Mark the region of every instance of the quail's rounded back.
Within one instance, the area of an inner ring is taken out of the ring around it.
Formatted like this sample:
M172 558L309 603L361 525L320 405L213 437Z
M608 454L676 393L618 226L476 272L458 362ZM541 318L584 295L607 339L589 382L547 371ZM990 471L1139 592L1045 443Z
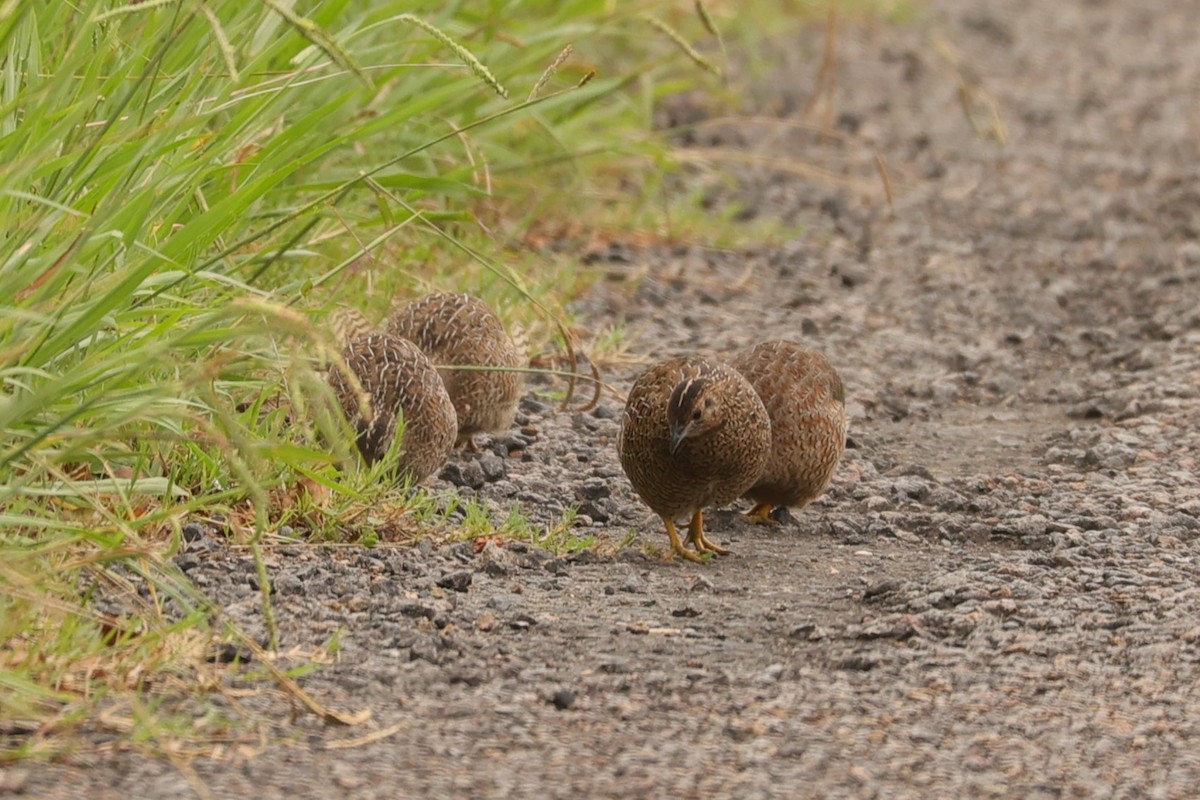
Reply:
M512 425L523 382L520 372L454 369L456 365L512 368L524 366L520 353L495 313L482 301L472 296L459 293L434 293L419 299L395 311L387 321L387 332L413 341L439 369L458 416L458 436L460 443L477 433L502 431Z
M377 327L357 308L343 307L337 309L330 315L328 324L338 347L344 349L351 341L378 331Z
M636 492L654 512L665 518L678 519L712 505L723 505L741 496L757 479L765 464L770 446L770 427L765 407L748 382L730 366L695 356L671 359L650 368L640 375L629 393L618 446L620 461ZM683 438L672 453L672 434L667 412L671 403L702 391L712 402L712 412L721 415L703 436Z
M777 506L803 506L824 492L831 480L844 449L848 424L844 402L844 387L836 370L820 352L793 342L773 339L737 353L730 362L754 387L763 402L771 421L773 439L770 457L761 477L745 494L748 499Z
M356 429L358 447L368 464L377 461L386 453L396 432L398 414L404 418L404 435L399 467L417 482L444 466L454 444L457 428L455 411L437 370L414 343L389 334L377 332L355 338L347 344L341 355L360 383L369 406L365 415L361 397L344 371L337 364L329 369L329 382L342 408Z

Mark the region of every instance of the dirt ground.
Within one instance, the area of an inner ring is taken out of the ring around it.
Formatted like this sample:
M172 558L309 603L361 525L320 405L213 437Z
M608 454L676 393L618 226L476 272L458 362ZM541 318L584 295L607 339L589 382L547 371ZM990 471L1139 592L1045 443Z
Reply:
M846 382L852 442L829 494L774 531L747 525L732 508L712 514L709 533L735 554L708 565L660 561L636 545L615 554L561 558L527 547L283 548L271 554L283 648L316 648L340 631L340 660L301 681L321 701L346 711L371 710L370 722L347 729L291 712L285 697L254 695L244 702L272 724L271 739L252 759L243 750L193 764L213 797L438 797L1193 798L1200 783L1200 18L1191 0L1131 3L1114 0L940 0L903 25L844 23L839 30L833 121L844 140L824 139L796 123L810 101L824 33L815 29L769 55L778 73L747 96L742 120L712 119L702 96L681 98L663 108L663 122L697 122L681 141L698 159L714 207L803 226L787 245L736 252L615 246L588 256L607 276L580 308L597 322L626 319L636 354L655 359L702 348L719 354L767 337L797 338L825 349ZM522 431L443 473L503 514L514 502L541 523L578 502L590 531L615 541L635 529L642 543L666 545L660 525L632 494L615 457L620 404L610 398L590 414L557 414L530 396L522 406ZM186 797L194 789L173 764L127 755L9 769L0 786L35 797ZM251 629L262 629L250 560L206 531L178 563ZM885 159L896 197L892 212L883 201L874 152ZM805 164L829 171L843 183L805 176ZM637 365L609 377L627 389Z

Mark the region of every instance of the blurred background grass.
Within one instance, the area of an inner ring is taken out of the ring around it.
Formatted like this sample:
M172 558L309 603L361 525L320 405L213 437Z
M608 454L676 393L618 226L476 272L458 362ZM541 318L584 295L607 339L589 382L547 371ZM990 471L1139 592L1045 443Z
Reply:
M652 130L651 115L662 96L699 86L720 94L723 41L744 41L825 16L826 3L729 3L498 0L419 4L379 1L89 0L73 5L0 0L0 486L0 761L54 752L114 701L133 709L117 732L130 741L164 742L165 722L146 705L150 685L187 692L212 683L211 644L231 636L210 604L168 565L188 515L222 515L236 540L250 547L318 491L326 498L315 525L330 530L365 506L386 507L389 489L367 473L340 471L351 455L314 364L328 354L321 321L338 305L353 305L377 320L400 298L435 288L466 290L483 297L546 345L554 328L531 299L561 315L562 303L588 286L575 245L599 232L644 230L657 236L705 231L703 212L664 197L664 178L676 169L663 131ZM106 611L97 596L120 601Z

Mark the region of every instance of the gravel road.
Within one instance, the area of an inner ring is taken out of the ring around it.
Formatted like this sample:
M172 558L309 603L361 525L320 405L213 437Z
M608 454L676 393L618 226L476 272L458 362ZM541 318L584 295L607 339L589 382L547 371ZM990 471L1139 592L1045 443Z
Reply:
M798 124L820 62L822 30L774 47L774 78L756 83L738 120L717 118L699 94L665 104L662 121L697 123L680 140L715 208L796 224L803 231L783 246L734 251L614 245L586 256L606 277L579 307L597 325L623 317L636 354L656 359L699 349L721 354L766 337L798 338L821 347L843 373L851 418L851 446L828 495L774 531L745 524L733 508L712 515L709 534L735 554L707 565L660 561L638 544L666 545L660 525L631 493L614 454L620 405L608 399L592 413L559 414L530 396L521 407L522 432L450 467L433 486L483 497L500 520L514 503L541 524L579 503L587 530L612 543L637 530L635 546L559 558L532 547L456 544L368 549L296 546L270 552L283 648L315 648L340 635L340 658L301 683L334 708L371 711L370 722L344 729L292 711L282 695L257 693L243 702L261 718L268 740L193 763L213 797L439 797L1192 798L1200 783L1200 19L1192 0L1128 3L1111 0L940 0L900 26L844 20L839 29L833 139ZM55 797L183 797L193 790L176 766L127 753L9 771L10 790ZM251 630L262 629L249 557L206 531L177 562ZM884 202L874 153L884 158L895 194L894 210ZM636 363L608 376L628 389Z

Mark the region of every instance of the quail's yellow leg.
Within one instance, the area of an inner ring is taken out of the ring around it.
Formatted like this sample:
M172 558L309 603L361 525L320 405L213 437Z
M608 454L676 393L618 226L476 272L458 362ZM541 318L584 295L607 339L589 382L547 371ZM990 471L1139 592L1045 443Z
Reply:
M769 516L775 507L771 503L758 503L745 515L747 520L759 524L772 525L779 524Z
M730 553L728 549L716 545L705 537L703 530L703 516L701 511L695 511L689 526L689 532L684 544L691 544L698 553L712 553L718 555L724 555Z
M663 517L667 532L670 539L671 551L687 560L695 562L703 562L705 559L697 552L693 552L686 549L681 542L674 521L667 517ZM692 540L690 531L688 541Z

